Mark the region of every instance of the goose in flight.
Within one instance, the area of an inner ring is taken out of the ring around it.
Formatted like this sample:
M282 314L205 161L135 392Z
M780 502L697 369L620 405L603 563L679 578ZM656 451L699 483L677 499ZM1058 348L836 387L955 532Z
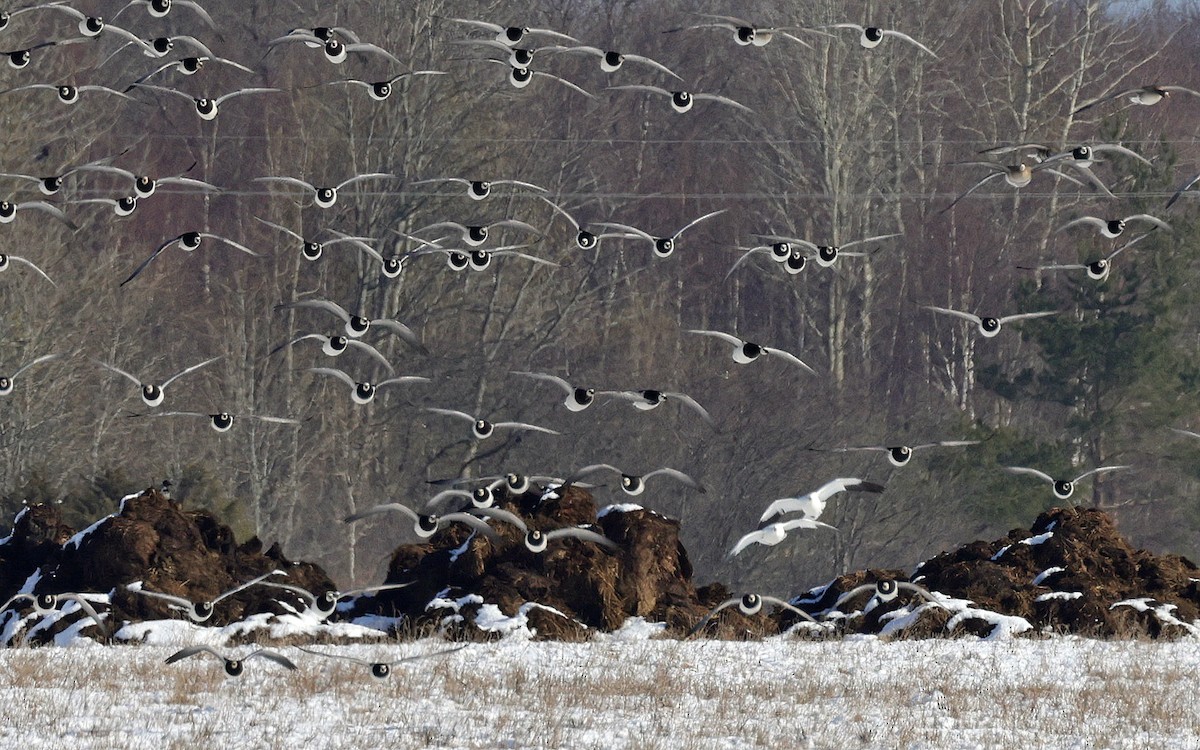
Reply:
M996 337L1005 323L1044 317L1059 314L1059 311L1044 311L1015 314L1001 317L983 316L983 317L967 312L934 306L924 305L926 309L942 314L957 317L975 323L980 333L986 338Z
M785 38L798 43L810 50L812 46L791 32L806 32L829 36L818 29L792 25L776 27L757 25L738 17L701 13L695 15L710 20L688 26L664 30L663 33L672 33L700 29L723 29L733 32L735 42L740 46L764 47L777 37Z
M810 449L814 450L828 450L832 452L848 452L863 451L884 452L890 464L898 468L905 466L909 463L916 451L939 447L964 447L978 444L982 441L974 440L948 440L912 445L881 445L846 447L826 449Z
M1200 97L1200 92L1186 87L1175 85L1147 85L1123 91L1096 99L1073 110L1072 115L1078 114L1101 104L1120 99L1127 98L1133 105L1152 106L1166 99L1174 93L1183 93L1193 96Z
M346 335L352 338L361 338L372 326L391 332L422 354L429 355L428 351L411 328L394 318L371 318L358 314L352 314L340 305L332 301L319 299L320 300L300 300L280 305L282 309L300 308L321 310L333 314L344 322Z
M167 240L160 244L149 257L140 264L119 286L124 286L138 277L149 265L153 261L168 248L177 244L183 250L190 253L200 247L204 239L211 239L254 257L261 257L259 253L253 251L239 243L219 235L206 232L189 231Z
M899 581L891 579L881 579L873 583L860 585L843 593L834 603L833 609L840 611L843 604L861 594L869 592L872 594L863 611L867 612L882 603L886 603L896 600L902 591L908 591L917 595L926 601L941 606L939 600L927 589L919 585L904 581Z
M564 41L579 43L575 38L563 33L549 29L520 26L505 26L491 22L471 19L457 18L450 18L452 22L468 25L482 29L495 35L495 40L510 46L514 46L521 43L527 36L547 36Z
M1061 232L1074 227L1085 226L1095 227L1102 236L1110 239L1119 238L1131 222L1148 223L1153 228L1162 229L1168 232L1172 231L1171 226L1164 221L1150 214L1140 213L1118 218L1103 218L1087 215L1074 219L1059 227L1056 231Z
M391 385L405 384L421 382L431 382L430 378L422 376L403 376L391 377L375 383L368 381L358 381L340 369L328 367L314 367L307 370L316 374L333 377L350 387L352 401L359 406L372 402L378 389Z
M774 546L784 541L789 532L799 529L810 529L825 528L837 531L835 527L825 523L807 518L795 518L787 521L771 523L741 537L727 556L734 557L753 544L760 544L766 546Z
M0 375L0 396L7 396L11 394L15 387L16 379L29 369L44 362L52 360L64 356L64 353L55 353L40 356L20 367L11 375Z
M574 472L563 481L562 486L567 487L574 485L581 479L603 471L610 471L620 476L621 488L627 495L636 496L641 495L645 490L647 481L656 476L662 476L670 478L701 493L706 493L706 488L696 480L682 471L668 467L660 468L641 475L627 473L615 466L605 463L600 463L583 467Z
M292 671L297 669L296 665L284 656L272 650L259 648L244 656L238 657L229 657L207 645L192 645L179 650L167 657L164 663L171 664L199 654L208 654L217 658L223 662L225 672L234 678L243 674L245 662L255 657L264 658Z
M373 661L345 654L323 652L301 646L296 647L301 651L328 659L338 659L348 661L368 668L372 677L381 680L390 676L393 667L398 664L413 662L450 654L466 649L467 644L455 647L418 655L383 661Z
M31 261L23 257L14 255L0 253L0 272L8 270L14 262L23 264L31 268L38 274L50 282L53 286L57 286L45 271Z
M143 401L147 406L154 407L160 406L164 401L166 387L176 380L200 369L222 358L223 355L208 359L197 364L190 366L168 378L160 384L156 384L144 381L138 377L113 365L97 360L96 363L108 370L124 377L137 386Z
M1058 479L1038 469L1014 466L1004 467L1005 471L1014 475L1031 476L1050 485L1056 498L1060 500L1065 500L1071 497L1078 482L1086 478L1101 473L1129 469L1130 465L1111 465L1093 468L1080 474L1072 479Z
M222 593L210 600L198 602L193 602L184 598L144 589L140 581L125 585L127 591L143 596L167 602L171 609L183 612L192 622L201 623L208 621L215 611L215 606L222 601L264 581L271 576L282 575L287 576L282 570L274 570L243 583Z
M669 401L677 401L698 415L706 424L715 429L719 429L717 424L708 411L693 398L685 393L648 389L649 390L626 391L613 392L614 397L632 402L635 408L644 411L652 410Z
M1064 264L1048 264L1034 267L1018 266L1018 268L1041 271L1050 270L1085 270L1090 280L1101 281L1107 278L1111 270L1113 259L1123 251L1135 245L1151 234L1147 232L1118 247L1103 257L1086 263Z
M711 101L749 113L753 113L753 110L727 97L719 95L704 93L695 93L684 90L668 90L657 86L640 84L625 84L627 85L610 86L605 90L626 90L647 92L669 98L671 109L680 114L690 111L697 102Z
M766 603L794 613L803 620L813 623L817 622L808 613L779 598L752 593L748 593L741 596L728 599L709 611L703 619L688 632L687 638L702 630L710 621L726 608L736 605L743 615L752 616L758 614Z
M318 594L314 594L306 589L291 584L263 581L263 586L289 591L297 595L307 603L305 613L315 616L318 620L323 621L334 613L339 603L345 600L364 595L372 595L382 591L393 590L410 586L413 582L397 584L384 584L346 591L328 590Z
M686 333L698 334L715 338L733 346L732 359L739 364L747 364L756 360L763 356L771 356L793 364L812 374L816 374L815 370L794 355L783 350L757 344L720 331L693 329L685 329Z
M821 27L819 28L840 29L850 29L858 32L860 45L866 49L873 49L879 46L887 36L895 38L913 45L935 58L939 56L926 46L910 36L895 30L871 26L864 26L852 23L839 23Z
M883 493L885 486L856 478L838 478L827 483L816 490L802 495L775 500L766 508L759 520L764 523L777 515L798 512L802 513L804 518L815 520L822 514L829 499L842 492L860 492Z
M569 411L576 412L582 411L592 405L598 395L616 395L616 391L604 391L589 387L583 387L574 385L562 378L551 374L525 371L512 371L512 374L530 378L554 384L565 392L565 399L562 403Z
M152 84L138 83L135 87L148 89L166 93L186 99L192 103L194 110L201 119L208 121L216 119L221 104L234 98L250 95L281 92L283 89L268 87L251 87L239 89L214 98L207 96L195 97L178 90Z
M472 434L476 439L483 440L493 435L496 430L534 431L554 435L561 435L560 432L547 428L527 423L514 421L505 421L495 422L457 410L431 407L426 407L425 411L467 421L472 424Z

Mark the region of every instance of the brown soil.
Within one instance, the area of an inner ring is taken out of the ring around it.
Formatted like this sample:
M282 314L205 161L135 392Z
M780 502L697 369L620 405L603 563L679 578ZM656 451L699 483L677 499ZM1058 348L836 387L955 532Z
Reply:
M124 501L121 511L105 519L77 543L70 541L75 532L63 524L55 506L33 505L20 515L9 542L0 546L0 599L5 600L19 590L33 572L41 571L32 593L94 592L111 594L111 621L135 621L181 617L167 602L128 591L124 586L141 580L143 589L178 596L193 602L208 601L243 582L276 569L287 573L271 579L320 592L335 586L315 564L288 562L276 545L264 551L257 538L236 546L232 532L207 513L185 510L153 489ZM257 612L287 612L278 603L280 590L255 586L219 602L207 624L223 625Z
M495 521L496 539L475 535L464 525L451 525L422 543L400 545L392 554L387 582L413 585L360 600L344 618L368 614L403 617L403 630L419 632L442 628L459 638L490 638L475 619L485 605L494 605L506 617L523 613L540 638L580 639L595 631L612 631L633 616L667 624L670 635L683 636L714 607L740 594L715 583L696 589L688 556L679 539L679 521L642 509L610 512L599 518L591 495L574 486L560 499L541 501L537 492L501 500L498 506L520 515L528 526L545 531L585 523L618 545L615 551L575 538L553 540L541 554L528 551L519 528ZM1103 511L1072 508L1047 511L1028 529L1015 529L999 540L973 542L918 564L911 581L939 594L971 602L974 608L1024 618L1037 631L1105 636L1176 636L1189 630L1184 624L1200 619L1200 573L1187 558L1133 549ZM155 490L147 490L76 542L54 506L32 505L18 514L11 536L0 544L0 601L7 599L40 570L34 593L110 592L112 622L182 617L165 602L127 591L125 585L140 580L145 589L203 602L249 579L277 569L287 574L273 579L319 593L335 587L319 566L285 560L277 545L265 550L256 538L238 546L230 530L207 513L184 510ZM873 591L861 593L832 613L834 603L842 593L886 579L908 581L905 570L854 571L792 601L804 611L833 623L815 634L880 633L903 607L918 612L897 635L923 637L960 633L989 634L993 625L981 619L966 619L952 631L946 630L953 613L902 589L894 600L867 607ZM705 637L756 638L783 632L801 620L795 613L768 605L755 615L745 615L735 606L728 606L701 631ZM254 586L219 603L209 624L222 625L259 612L285 613L278 600L290 597L276 588ZM430 606L436 598L461 605ZM1116 605L1142 599L1142 606Z

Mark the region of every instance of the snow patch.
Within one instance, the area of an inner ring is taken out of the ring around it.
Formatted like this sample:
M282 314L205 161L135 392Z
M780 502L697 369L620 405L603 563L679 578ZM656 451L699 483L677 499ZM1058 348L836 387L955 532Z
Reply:
M82 647L101 646L101 644L92 638L82 634L82 630L98 628L97 622L84 611L80 603L72 599L64 599L59 608L44 615L38 622L28 629L24 637L27 639L41 632L49 630L65 619L75 617L75 621L53 637L52 642L55 646L66 647ZM90 603L108 604L108 595L90 594L83 598ZM102 620L109 615L105 613L98 613ZM36 612L29 619L37 617Z
M1161 603L1151 607L1151 603L1157 601L1152 598L1135 598L1137 599L1121 600L1109 606L1110 610L1120 606L1128 606L1140 612L1149 612L1162 623L1179 626L1187 630L1194 635L1200 635L1200 627L1195 623L1187 623L1174 616L1173 610L1178 609L1176 605L1168 603Z
M445 589L426 604L425 611L444 609L449 609L453 613L443 617L440 623L443 630L451 624L465 620L460 612L462 607L471 604L483 605L483 598L476 594L469 594L457 599L448 599L449 589Z
M643 506L633 503L623 503L619 504L610 504L600 509L597 513L597 519L602 518L611 513L626 513L639 510L644 510Z
M38 617L36 613L32 611L28 614L21 617L16 609L10 609L3 612L7 617L0 629L0 644L12 645L14 639L20 631L24 628L26 624Z
M386 627L374 627L362 622L347 623L343 622L334 623L322 622L314 615L276 615L261 613L223 627L210 627L196 624L186 620L159 620L125 624L114 635L115 640L146 645L179 647L195 644L217 648L239 642L244 636L264 630L271 639L282 639L299 635L314 637L324 636L349 639L376 639L386 636L386 628L394 625L397 618L375 618Z
M217 647L224 645L226 638L220 628L204 627L185 620L150 620L137 623L127 623L113 634L115 640L133 643L143 643L148 645L180 647L193 644Z
M300 615L279 615L271 625L269 631L271 638L278 639L300 635L313 636L321 635L342 639L375 639L387 636L386 631L358 624L341 622L325 622L313 614Z
M84 529L78 532L65 542L61 548L65 550L71 547L78 549L83 540L106 522L122 513L125 507L126 501L138 497L142 493L135 493L123 497L116 512L103 517Z
M368 614L353 618L351 622L356 625L385 633L390 633L398 630L400 625L404 619L403 617L388 617L375 614Z
M1054 536L1053 531L1047 531L1047 532L1024 539L1018 543L1031 546L1042 544ZM1007 545L1003 547L990 558L991 561L996 561L1010 549L1012 545Z
M1071 592L1057 591L1040 595L1034 599L1035 602L1042 602L1054 600L1072 600L1080 598L1083 596L1082 592Z
M649 640L664 632L667 626L665 622L650 622L639 616L634 616L626 619L618 629L608 634L598 635L598 640L611 640L627 642Z
M5 545L12 541L15 529L20 520L29 510L28 506L21 509L14 518L12 522L13 526L13 531L7 536L0 540L0 546Z
M954 615L946 624L946 630L952 630L967 619L978 619L991 624L994 626L991 632L983 640L1006 640L1016 634L1032 630L1033 626L1025 618L1000 614L989 610L968 607Z
M30 574L17 593L26 594L32 594L34 589L44 575L40 567Z
M1041 534L1030 537L1019 542L1023 544L1032 546L1041 544L1047 541L1054 536L1054 532L1052 530Z
M1043 581L1052 575L1065 571L1065 568L1060 566L1053 566L1044 570L1035 577L1032 582L1033 585L1042 585Z
M519 607L516 614L510 617L503 614L496 604L483 604L479 609L475 617L475 625L484 632L500 633L507 637L530 640L537 635L536 628L530 628L528 624L528 612L535 608L546 610L578 624L582 627L587 628L583 624L576 621L555 608L535 602L526 602Z
M828 590L836 581L836 578L824 584L811 588L803 594L792 599L789 603L795 606L808 603L813 603L820 600Z
M818 634L827 635L836 633L838 627L837 618L831 615L828 618L816 623L801 619L785 630L773 638L785 639L790 637L803 631L810 635L814 635Z
M512 618L500 610L499 606L492 604L486 604L479 607L479 612L475 614L475 627L486 632L498 632L507 636L520 636L526 638L533 638L539 632L529 628L528 610L522 606Z
M472 532L460 546L452 550L451 549L449 560L452 563L456 561L461 555L466 553L469 548L471 543L477 535L476 532Z
M918 622L922 614L932 607L945 609L938 604L927 602L910 611L906 606L894 611L886 613L880 617L880 621L885 621L885 625L880 630L878 634L882 639L899 633Z
M377 748L399 746L461 748L704 748L905 747L922 748L1035 747L1057 750L1088 748L1196 747L1195 702L1182 687L1200 664L1200 638L1154 642L1056 637L992 642L963 638L910 641L868 637L805 643L775 638L757 642L659 640L593 643L532 642L471 643L460 653L395 666L388 681L373 681L357 666L327 671L330 661L285 645L277 649L300 667L294 674L256 658L239 678L226 678L218 662L205 656L170 665L162 663L179 645L22 649L0 650L0 672L6 675L4 739L8 747L41 750L50 748L265 747ZM383 645L319 646L323 654L384 662L448 649L444 640L433 638ZM1144 720L1138 715L1147 705L1161 712Z
M425 607L425 611L436 609L450 609L457 614L463 606L470 604L483 604L483 598L476 594L468 594L457 599L448 599L449 589L445 589L437 594Z

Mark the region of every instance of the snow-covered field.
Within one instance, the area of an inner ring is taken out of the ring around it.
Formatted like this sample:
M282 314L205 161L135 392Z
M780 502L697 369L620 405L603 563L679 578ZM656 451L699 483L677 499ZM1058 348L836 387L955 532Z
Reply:
M1200 642L1093 641L1078 638L890 641L867 637L819 642L783 637L757 642L658 640L646 625L587 643L535 642L515 635L432 659L400 664L386 680L371 679L365 667L346 660L327 659L286 646L277 649L299 666L294 673L264 659L250 659L241 677L227 677L218 660L202 655L169 665L163 662L179 645L101 646L83 639L70 646L0 650L0 740L6 748L319 748L342 747L433 748L941 748L1015 748L1200 747ZM310 648L373 660L387 660L448 648L441 638L410 642ZM253 646L225 648L231 653L248 653Z

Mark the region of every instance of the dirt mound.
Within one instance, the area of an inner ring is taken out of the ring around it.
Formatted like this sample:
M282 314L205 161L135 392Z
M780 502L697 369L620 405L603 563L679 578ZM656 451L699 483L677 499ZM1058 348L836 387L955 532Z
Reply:
M614 630L632 616L667 623L670 628L685 631L706 613L691 580L692 566L679 539L679 522L636 506L611 506L598 516L591 494L572 486L560 498L555 492L543 500L538 491L501 499L495 506L519 515L529 528L544 531L585 524L615 543L613 551L591 541L573 538L553 539L542 553L528 550L522 530L509 523L495 522L496 538L488 539L459 524L449 525L424 543L403 545L392 553L387 583L414 582L408 587L383 593L369 603L373 613L405 616L414 628L450 626L465 638L524 622L545 638L577 638L589 629Z
M1200 575L1192 561L1178 555L1158 555L1134 548L1119 534L1110 516L1099 509L1057 508L1040 515L1030 529L1017 529L992 542L976 541L918 564L911 581L929 590L961 601L948 609L932 605L921 607L921 615L903 628L906 635L936 634L950 627L986 636L1000 620L993 615L1024 620L1034 631L1103 636L1175 636L1196 631L1193 624L1200 615ZM847 603L842 612L863 607L864 615L846 619L845 629L850 632L884 632L900 607L913 608L924 603L918 593L901 590L895 599L864 610L871 592ZM798 598L797 603L809 612L827 612L842 594L862 584L887 579L909 580L898 571L867 571L841 577L811 596Z
M277 570L284 572L271 580L319 592L336 588L325 573L313 564L288 562L276 545L264 551L257 538L236 546L231 530L203 511L186 511L154 489L123 499L120 510L77 533L63 524L55 507L42 505L26 507L17 517L12 534L0 544L0 596L5 600L32 582L32 594L87 593L110 594L111 622L180 618L169 602L128 591L125 585L140 582L142 588L196 602L208 601L252 578ZM259 612L285 613L278 589L254 586L220 601L205 624L222 625Z
M536 492L505 500L499 506L520 515L531 528L551 529L570 524L593 524L619 547L613 552L593 543L572 539L554 543L542 554L528 551L518 528L495 523L499 537L490 541L454 524L423 543L397 547L389 567L388 583L415 582L370 602L374 613L401 615L418 628L448 627L461 637L475 637L517 621L535 627L540 638L576 638L589 629L612 630L634 615L667 623L669 632L681 637L721 603L728 605L701 630L709 638L756 638L788 631L805 619L787 608L769 604L747 615L736 603L735 594L718 582L696 590L686 551L678 540L678 522L635 506L612 506L597 517L590 494L572 487L563 498L542 502ZM993 542L977 541L919 564L911 582L905 570L856 570L791 601L820 622L796 627L796 633L821 637L844 632L910 637L1031 632L1065 632L1097 636L1174 635L1194 631L1200 608L1196 567L1183 557L1134 550L1117 531L1109 515L1097 510L1055 509L1041 515L1029 530L1018 529Z
M61 514L57 507L43 504L24 507L14 520L12 533L0 541L0 601L4 601L17 592L27 579L74 534L74 530L62 522Z
M849 573L792 600L791 604L820 621L816 626L783 605L741 608L741 598L718 582L696 589L688 556L679 539L679 522L635 505L613 505L598 512L589 492L574 486L565 492L501 497L495 507L518 516L525 529L501 518L490 521L491 534L482 534L462 523L450 523L422 543L401 545L393 553L386 582L410 585L359 599L330 619L352 619L364 615L392 617L407 631L445 630L458 638L483 638L525 625L542 638L575 639L618 628L634 617L666 624L670 634L682 637L719 605L727 605L701 629L704 637L757 638L791 630L821 637L847 632L917 637L967 633L984 636L998 632L1057 632L1101 636L1169 636L1200 632L1200 572L1188 559L1133 549L1103 511L1056 508L1039 516L1030 529L1017 529L992 542L976 541L920 563L909 579L904 570L868 570ZM23 589L36 594L97 593L96 606L116 623L182 617L169 603L127 590L127 583L194 602L208 601L252 578L282 570L273 580L319 594L336 588L319 566L285 560L277 545L265 550L256 538L238 546L230 529L205 512L187 511L154 489L124 499L119 511L78 532L64 525L55 506L31 505L16 515L12 534L0 540L0 601ZM206 625L224 625L260 613L286 614L302 606L294 593L255 585L219 602ZM539 553L527 545L526 530L550 531L579 525L605 538L555 537ZM9 613L0 622L10 638L14 621ZM70 624L65 622L38 635L43 640Z

